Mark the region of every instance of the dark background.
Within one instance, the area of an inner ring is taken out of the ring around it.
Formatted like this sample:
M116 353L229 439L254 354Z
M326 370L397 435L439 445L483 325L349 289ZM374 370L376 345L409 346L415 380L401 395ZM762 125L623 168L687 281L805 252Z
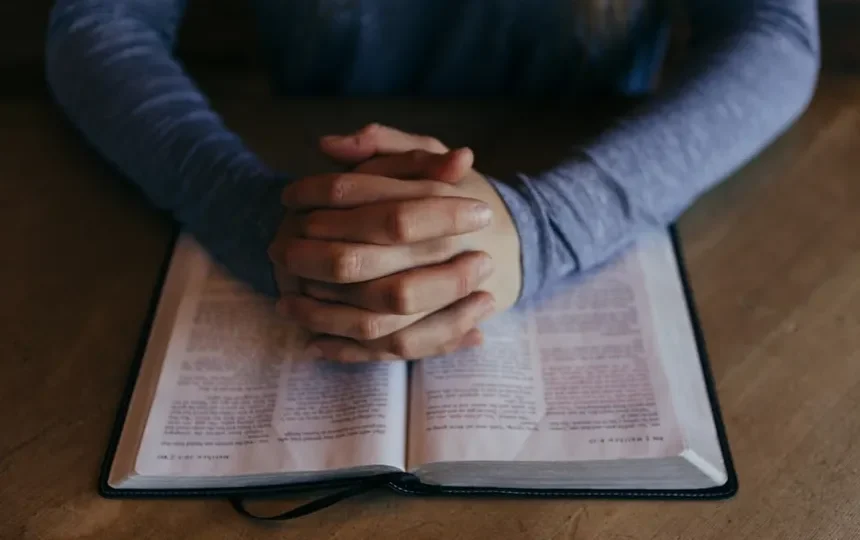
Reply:
M257 42L250 0L192 0L180 34L178 54L186 63L190 72L204 75L212 71L228 70L236 74L260 71ZM0 76L4 82L0 87L0 94L17 94L44 91L42 68L43 48L48 17L53 0L0 1ZM820 0L819 5L822 33L824 69L830 72L860 72L860 0Z

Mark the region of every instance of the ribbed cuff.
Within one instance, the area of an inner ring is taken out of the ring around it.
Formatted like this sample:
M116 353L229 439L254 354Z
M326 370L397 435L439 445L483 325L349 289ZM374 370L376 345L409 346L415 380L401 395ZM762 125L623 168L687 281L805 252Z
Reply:
M508 208L519 235L521 252L522 287L517 304L540 299L559 283L593 267L605 260L626 237L622 232L629 219L625 215L623 198L592 162L583 159L570 161L533 177L519 173L508 182L490 179Z

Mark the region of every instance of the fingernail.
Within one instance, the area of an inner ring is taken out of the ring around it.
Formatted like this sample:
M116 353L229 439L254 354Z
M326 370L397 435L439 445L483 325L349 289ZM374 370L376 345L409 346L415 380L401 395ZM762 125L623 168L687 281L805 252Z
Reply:
M471 331L466 337L461 344L461 346L469 348L476 347L482 344L483 340L481 332L477 331Z
M492 211L489 206L483 203L475 203L470 210L470 216L476 226L485 226L489 225L492 219Z
M488 317L494 312L495 308L495 304L493 300L487 300L482 307L480 318L482 319Z
M482 280L487 277L494 271L494 265L493 260L490 256L485 256L481 262L479 268L479 275Z
M456 149L451 152L451 156L454 158L459 158L463 156L467 156L471 154L472 150L468 147L462 147L457 149Z
M307 358L307 359L314 360L321 359L323 355L322 350L318 346L314 345L309 345L311 346L306 347L304 352Z

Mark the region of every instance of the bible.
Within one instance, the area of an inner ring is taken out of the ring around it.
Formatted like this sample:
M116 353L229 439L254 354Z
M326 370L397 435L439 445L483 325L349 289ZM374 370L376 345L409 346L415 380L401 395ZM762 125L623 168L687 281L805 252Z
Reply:
M275 313L270 299L260 297L225 274L189 236L178 234L104 462L100 492L108 497L185 496L249 496L361 485L382 485L410 494L478 494L648 498L724 498L735 494L737 483L674 229L648 233L609 263L558 288L546 298L495 316L481 325L486 338L480 347L416 361L346 364L302 358L303 332Z

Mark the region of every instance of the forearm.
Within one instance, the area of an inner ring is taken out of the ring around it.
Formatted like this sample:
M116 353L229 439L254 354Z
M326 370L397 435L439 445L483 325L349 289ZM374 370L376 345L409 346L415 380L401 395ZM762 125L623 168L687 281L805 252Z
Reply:
M180 0L60 0L53 10L47 43L46 75L57 102L90 143L126 177L133 181L160 208L170 211L185 230L193 234L210 253L237 276L263 292L274 294L275 287L265 250L282 216L278 193L282 183L224 124L171 55L172 42L185 4Z
M703 21L711 10L730 13L723 24L703 36L689 67L676 82L643 109L624 120L547 173L534 177L519 177L512 187L498 186L513 215L521 238L524 283L521 298L527 298L559 280L603 263L647 228L668 226L701 195L744 164L781 133L803 112L813 93L818 73L818 31L813 0L743 0L745 7L723 5L708 0L696 15Z

